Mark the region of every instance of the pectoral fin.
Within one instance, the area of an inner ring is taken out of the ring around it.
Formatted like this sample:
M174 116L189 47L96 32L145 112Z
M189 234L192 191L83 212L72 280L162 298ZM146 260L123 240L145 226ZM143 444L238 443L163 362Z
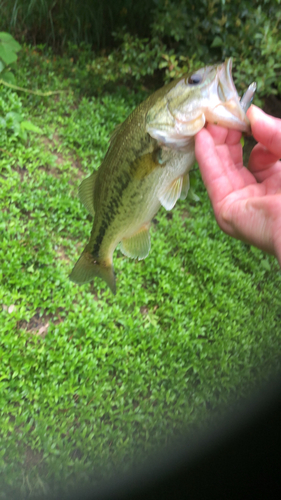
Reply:
M173 181L167 189L160 195L159 200L164 208L169 211L170 210L174 207L178 199L180 198L182 190L183 184L183 177L181 176Z
M189 175L188 173L183 176L182 191L181 189L180 199L182 200L186 199L190 186L190 182Z
M138 258L139 260L144 259L148 255L150 248L150 241L149 226L145 225L139 230L136 234L129 238L124 238L121 242L121 249L122 253L128 257L133 258Z
M93 172L90 176L83 180L79 187L79 197L81 201L85 207L88 211L90 215L94 216L95 212L94 207L94 189L97 172Z
M96 277L102 278L107 284L111 290L114 295L116 294L116 287L114 270L111 262L102 261L94 257L91 253L86 250L85 249L75 265L69 277L71 281L72 281L78 284L84 284L90 281Z

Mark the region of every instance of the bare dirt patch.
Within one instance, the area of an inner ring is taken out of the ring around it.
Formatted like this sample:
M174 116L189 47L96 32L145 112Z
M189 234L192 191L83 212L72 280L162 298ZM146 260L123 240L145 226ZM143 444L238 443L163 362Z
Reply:
M25 455L25 459L24 464L25 468L28 469L32 468L42 462L43 458L43 452L39 452L38 450L32 450L32 448L30 447L26 447Z
M67 256L65 248L61 245L57 246L55 248L57 256L59 259L68 263L72 262L71 261L71 259Z
M75 167L76 171L76 175L72 175L69 183L72 184L78 179L82 179L85 175L84 171L82 169L81 163L78 157L73 154L63 154L58 151L58 147L61 143L58 134L54 133L52 140L47 138L48 137L43 137L41 140L47 150L49 150L52 155L56 157L56 162L57 168L53 166L41 167L41 169L46 171L50 173L55 177L59 178L61 174L61 167L66 163L71 163Z
M181 218L184 222L186 220L184 219L190 218L190 214L187 209L183 209L181 212Z
M46 314L40 315L40 309L29 321L23 320L19 321L17 326L21 329L25 330L26 332L39 337L44 338L46 337L50 323L57 324L62 323L63 319L60 314L63 310L63 308L59 308L54 315Z

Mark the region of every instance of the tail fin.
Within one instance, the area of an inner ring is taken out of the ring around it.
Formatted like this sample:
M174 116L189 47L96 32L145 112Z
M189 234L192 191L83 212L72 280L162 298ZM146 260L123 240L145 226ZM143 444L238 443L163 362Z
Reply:
M115 276L113 267L112 263L107 261L103 261L98 258L96 258L88 251L84 250L82 254L74 267L69 277L71 281L81 285L90 281L95 277L99 277L103 279L107 284L115 296L116 290Z

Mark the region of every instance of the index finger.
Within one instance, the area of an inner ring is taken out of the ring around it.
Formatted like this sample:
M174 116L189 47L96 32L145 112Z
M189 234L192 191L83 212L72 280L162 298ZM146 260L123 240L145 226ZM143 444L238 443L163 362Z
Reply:
M218 203L233 190L232 184L225 172L225 168L218 154L215 143L213 138L207 129L203 128L195 137L195 153L200 169L203 181L213 205L214 206Z
M264 113L261 109L256 106L252 105L248 110L247 115L250 121L251 125L252 132L255 139L263 145L275 156L280 159L281 157L281 119L276 118Z
M213 138L214 141L216 145L226 144L230 145L234 145L239 144L241 137L242 133L237 130L228 129L224 127L221 126L208 123L206 127L206 128Z

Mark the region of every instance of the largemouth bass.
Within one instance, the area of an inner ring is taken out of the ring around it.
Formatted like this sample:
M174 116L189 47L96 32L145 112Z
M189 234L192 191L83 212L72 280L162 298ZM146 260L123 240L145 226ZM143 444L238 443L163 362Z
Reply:
M121 242L121 250L127 257L143 259L148 255L150 248L150 222L162 204L166 210L171 210L179 198L183 199L187 197L189 186L189 172L195 161L194 146L194 136L208 122L250 133L250 123L245 113L255 93L255 83L251 84L240 101L232 76L232 62L229 58L225 63L215 66L208 66L199 70L194 75L186 75L164 86L141 103L113 133L108 150L102 163L98 169L82 182L79 189L80 200L94 219L90 240L86 246L70 275L70 279L79 284L89 282L95 277L101 277L115 295L116 287L113 265L113 253L117 245Z

